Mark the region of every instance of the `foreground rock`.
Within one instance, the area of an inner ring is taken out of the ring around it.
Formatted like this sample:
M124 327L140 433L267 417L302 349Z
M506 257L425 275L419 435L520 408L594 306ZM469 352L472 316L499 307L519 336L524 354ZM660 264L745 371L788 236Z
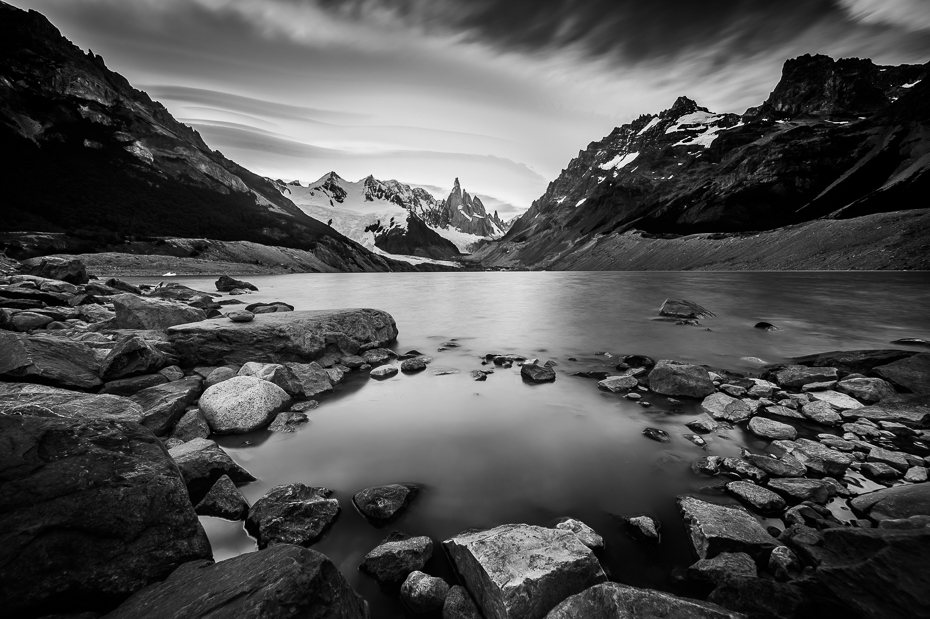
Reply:
M699 366L668 360L660 360L650 372L648 376L649 389L657 393L668 396L702 398L714 393L715 389L707 370Z
M122 329L163 330L173 326L205 320L207 316L203 310L192 307L184 303L157 299L146 298L127 293L111 297L116 313L116 327Z
M245 498L228 475L222 475L195 507L195 511L198 515L215 517L233 521L243 520L247 517L250 506Z
M555 607L546 615L546 619L637 619L641 618L684 619L738 619L743 616L710 603L693 600L654 590L637 588L617 583L611 582L596 585L568 598Z
M556 378L556 374L553 368L548 366L543 366L532 363L524 363L521 368L521 376L524 380L537 383L548 382L553 382Z
M400 590L401 598L414 613L421 614L441 610L450 588L448 584L440 578L430 576L420 571L415 571L408 575Z
M632 376L611 376L599 381L597 384L599 388L615 393L632 389L638 385L638 380Z
M0 331L0 380L40 382L60 387L68 387L86 390L95 389L102 384L99 374L99 362L91 349L82 343L56 337L45 337L31 336L4 331Z
M569 596L583 591L589 587L606 581L606 577L592 551L571 532L519 524L501 526L487 531L466 532L445 541L444 545L462 580L486 618L491 619L523 618L536 619L543 617L555 606Z
M383 346L395 339L398 332L393 318L386 312L370 309L348 309L344 310L306 311L261 314L249 323L234 323L227 321L205 321L168 328L168 336L184 363L188 365L220 365L228 363L243 364L250 361L277 363L285 361L310 361L321 357L327 349L346 355L356 355L359 351Z
M308 546L319 540L339 514L340 508L337 499L327 498L333 493L328 488L312 487L297 483L275 486L253 505L246 521L246 528L252 536L256 538L260 549L277 544L295 544Z
M390 484L382 486L368 488L357 493L352 497L355 505L365 518L377 524L383 524L392 520L405 508L416 494L418 489L414 484Z
M63 281L75 285L87 284L89 280L85 265L79 260L75 258L66 258L54 256L44 256L25 260L20 263L19 270L22 274Z
M678 498L678 503L689 532L690 538L694 549L699 558L704 559L711 558L722 552L743 552L755 557L780 545L778 541L771 537L756 519L745 510L737 506L722 506L691 497L683 496Z
M262 428L269 424L274 417L291 400L286 392L275 384L251 376L236 376L208 388L200 398L200 410L214 433L243 433Z
M877 367L873 370L877 375L891 383L910 392L921 394L930 394L930 353L919 353L907 358L899 360L889 364Z
M215 442L201 438L196 438L169 450L169 454L178 466L190 494L191 502L195 505L199 503L221 477L226 476L233 482L239 484L255 481L255 477L239 465L221 448Z
M184 562L212 557L210 545L194 511L181 475L156 438L136 423L0 415L3 456L0 461L0 604L10 617L90 611L105 612L139 589L166 576Z
M442 610L442 619L480 619L480 615L478 610L471 598L465 589L458 585L453 585L445 599Z
M593 550L603 548L605 544L603 538L590 527L581 521L571 518L564 518L554 526L555 528L572 532L583 544Z
M433 551L433 542L428 536L412 537L403 533L393 532L386 537L384 541L366 555L358 569L370 575L382 584L398 583L403 581L412 572L423 569L427 561L431 558Z
M86 421L99 420L134 422L141 422L144 415L141 406L126 398L113 395L98 395L39 385L24 383L0 383L0 413L22 415L45 416L54 416Z
M930 483L896 486L860 495L849 502L852 508L876 521L907 518L917 515L930 515Z
M161 436L173 428L185 412L187 406L193 403L202 393L202 380L198 377L191 377L147 388L135 393L130 399L140 405L143 410L143 418L141 423L154 432L157 436Z
M161 619L168 617L191 619L208 619L260 617L264 619L302 619L308 617L332 619L365 619L369 616L367 603L351 588L334 564L322 553L292 545L283 544L268 549L246 554L214 564L208 561L198 561L185 564L163 582L141 591L109 615L107 619Z
M732 576L757 577L758 571L755 562L748 554L740 552L730 553L724 552L710 559L701 559L689 567L687 571L687 576L689 580L715 585Z

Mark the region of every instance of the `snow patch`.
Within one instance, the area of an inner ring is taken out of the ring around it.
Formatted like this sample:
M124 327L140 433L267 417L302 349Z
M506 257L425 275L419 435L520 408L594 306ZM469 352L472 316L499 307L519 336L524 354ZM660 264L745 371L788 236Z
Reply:
M668 134L685 129L692 126L699 125L711 125L722 117L718 115L702 111L698 111L679 118L676 124L667 128L665 133Z
M621 155L619 154L610 161L599 166L603 170L609 170L617 168L617 169L622 168L631 163L639 156L639 152L630 153Z
M586 200L588 198L582 198L577 202L575 206L576 208L581 206Z
M918 80L914 82L902 85L902 88L911 88L916 85L918 84L923 80Z
M644 133L659 123L661 119L657 116L651 120L648 124L638 131L636 135L640 135Z

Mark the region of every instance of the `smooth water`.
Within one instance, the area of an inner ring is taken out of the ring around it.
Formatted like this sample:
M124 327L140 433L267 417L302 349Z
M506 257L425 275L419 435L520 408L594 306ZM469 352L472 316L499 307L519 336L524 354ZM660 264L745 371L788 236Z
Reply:
M302 309L369 307L391 312L401 332L394 350L416 349L435 358L426 371L378 382L356 373L309 414L311 421L295 434L258 433L219 438L220 445L260 480L241 488L251 503L277 484L296 482L332 488L343 510L327 536L313 547L331 557L352 585L371 603L373 618L405 616L400 604L356 567L391 529L432 537L437 546L426 572L455 580L439 543L465 529L519 522L549 526L561 516L577 517L597 530L608 543L599 556L612 579L634 585L676 590L668 576L672 569L694 561L674 498L716 483L690 473L689 462L704 455L739 455L741 446L762 452L767 444L737 429L704 436L709 444L704 451L681 437L698 411L696 402L670 403L666 397L643 394L651 409L597 388L596 381L568 375L583 369L610 370L616 363L609 355L635 354L682 360L746 374L790 356L833 350L892 347L889 341L905 337L930 338L930 273L621 273L514 272L510 273L318 274L248 277L262 292L239 298L246 302L282 300ZM416 482L422 491L400 518L383 529L372 527L354 508L350 497L365 487L396 482ZM516 353L557 362L558 379L553 384L524 384L517 368L496 370L485 382L475 382L469 374L487 353ZM239 524L203 517L218 561L256 548ZM717 313L697 328L652 320L666 297L690 299ZM617 517L646 513L662 521L662 543L652 547L630 539ZM642 436L642 429L651 426L669 431L672 441L665 445ZM180 283L213 291L213 278L176 278ZM757 321L771 322L781 329L770 333L752 328ZM439 345L454 338L462 346L437 353ZM456 374L434 375L440 370L459 370Z

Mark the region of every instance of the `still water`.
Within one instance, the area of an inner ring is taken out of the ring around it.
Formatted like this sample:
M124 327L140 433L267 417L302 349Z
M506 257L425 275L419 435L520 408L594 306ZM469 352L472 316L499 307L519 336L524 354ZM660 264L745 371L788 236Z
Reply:
M645 393L651 409L598 389L595 381L568 375L581 369L610 370L616 364L609 355L637 354L681 360L746 374L790 356L840 349L889 348L891 340L906 337L930 338L930 273L526 273L325 274L249 277L261 292L239 298L247 302L281 300L303 309L370 307L391 312L401 332L394 350L416 349L435 358L426 371L377 382L356 373L309 414L311 421L295 434L256 433L219 439L220 444L259 480L240 488L252 504L276 484L296 482L333 488L343 510L331 531L313 547L329 556L371 605L373 618L404 617L402 606L356 567L391 529L432 537L437 546L425 572L455 580L439 543L465 529L515 523L550 525L565 515L583 520L607 540L599 558L614 581L675 591L669 572L694 562L674 499L715 483L690 473L689 462L707 454L738 456L742 446L762 453L767 444L737 429L705 436L709 445L703 450L681 437L698 411L696 402L671 403L663 397ZM381 530L369 525L352 506L351 495L368 486L402 482L417 483L422 491L399 519ZM556 362L558 377L553 384L529 385L520 380L519 368L496 369L486 382L475 382L469 375L486 353L514 353ZM240 524L203 517L217 561L256 549ZM652 320L666 297L693 300L717 314L696 327ZM629 537L617 517L649 513L662 523L662 543L650 547ZM670 444L657 443L641 435L645 427L664 428L672 437ZM180 283L213 291L213 278L176 278ZM781 328L770 333L752 328L760 320ZM461 347L438 352L439 345L454 338Z

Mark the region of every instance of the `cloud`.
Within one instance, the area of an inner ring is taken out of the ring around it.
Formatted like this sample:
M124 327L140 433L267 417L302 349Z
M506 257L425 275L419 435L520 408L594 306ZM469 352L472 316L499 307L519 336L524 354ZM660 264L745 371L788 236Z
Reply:
M891 25L911 31L930 31L930 4L925 0L838 0L844 9L855 19L867 23Z

